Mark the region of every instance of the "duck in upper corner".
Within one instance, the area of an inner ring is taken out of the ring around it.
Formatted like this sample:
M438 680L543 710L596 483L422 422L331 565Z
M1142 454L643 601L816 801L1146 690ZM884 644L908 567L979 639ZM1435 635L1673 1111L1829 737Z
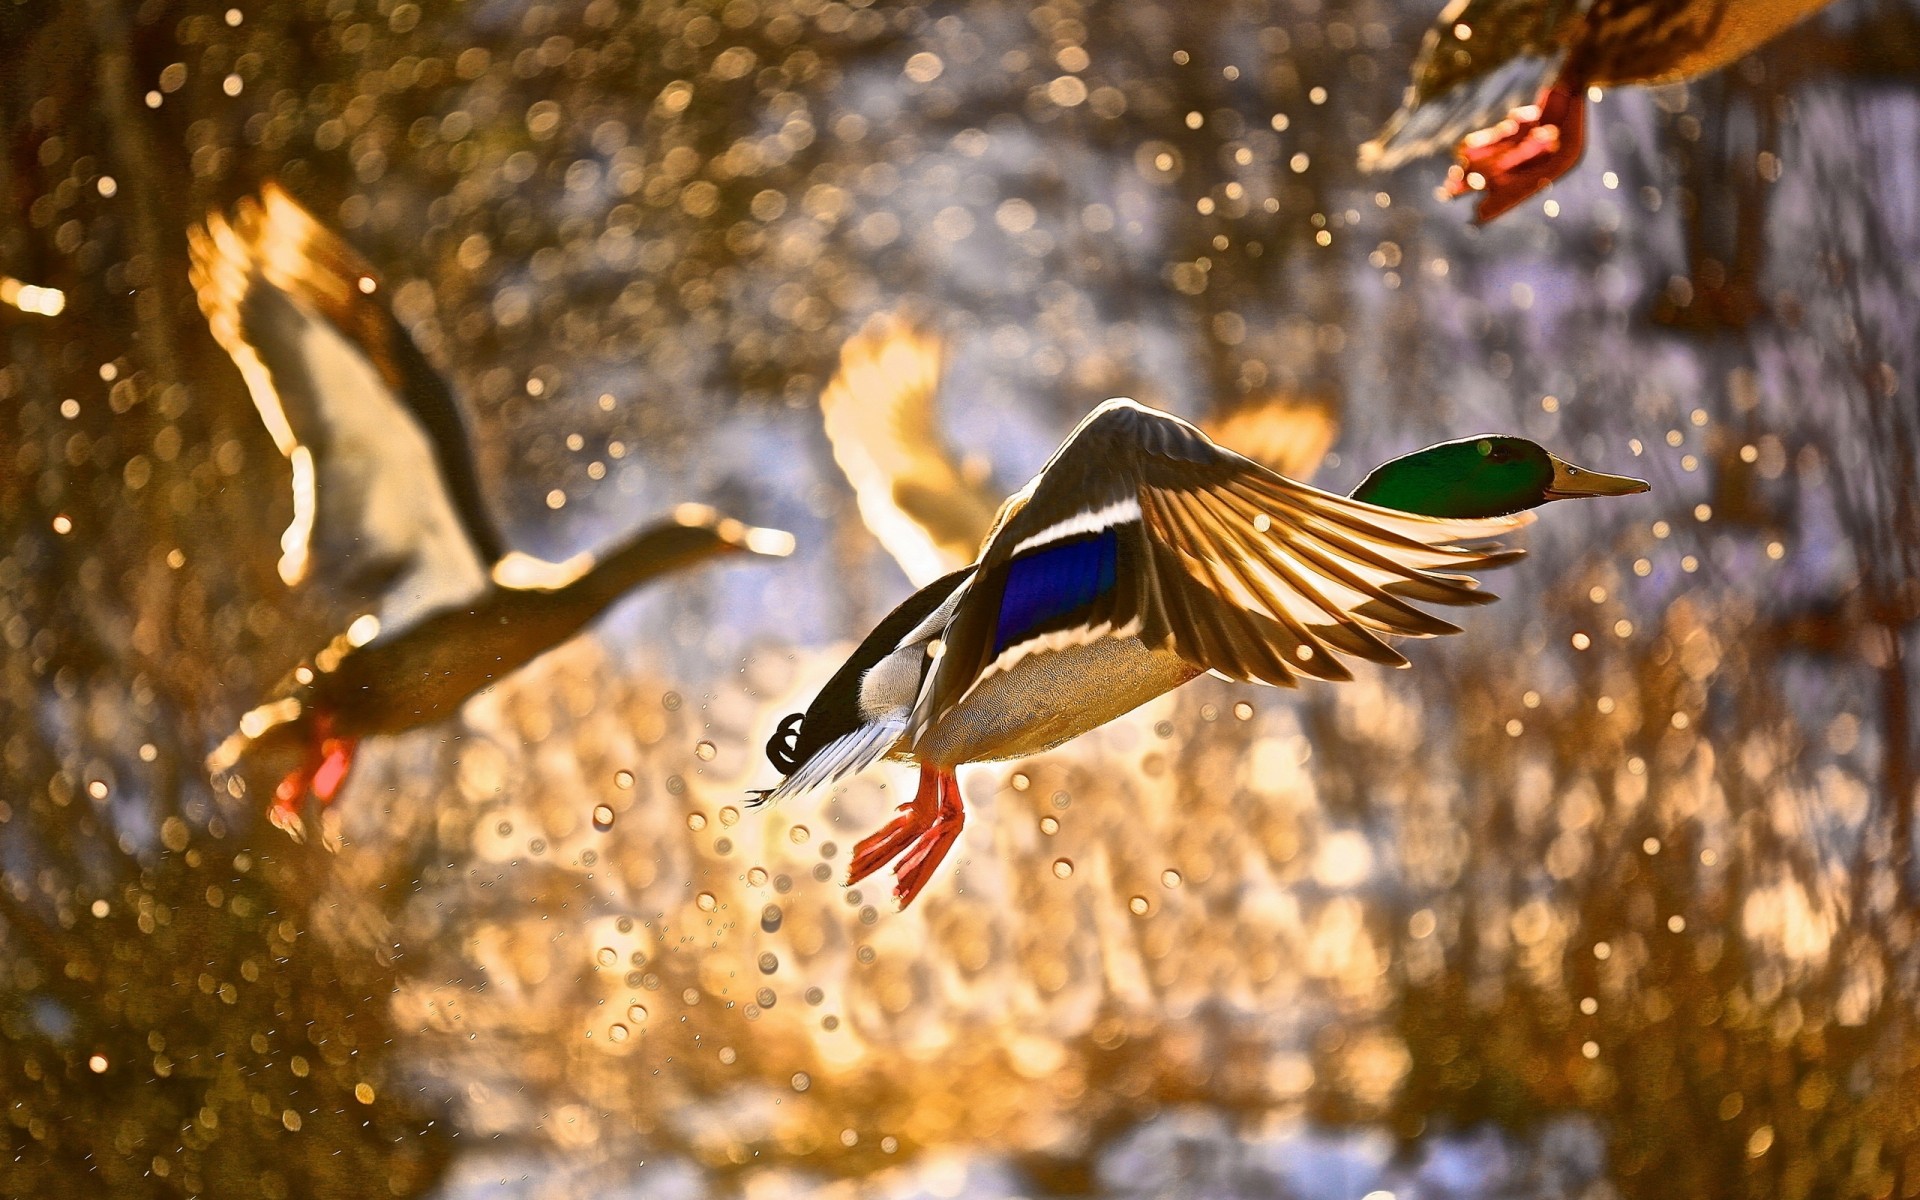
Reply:
M1449 198L1479 191L1476 220L1485 223L1521 204L1576 165L1584 150L1587 91L1625 84L1661 84L1690 79L1732 63L1824 6L1831 0L1452 0L1423 40L1403 106L1359 153L1362 170L1383 171L1448 148L1456 151L1443 191Z
M824 430L836 461L852 487L862 521L917 587L972 561L993 523L1001 493L993 489L990 463L955 454L940 431L939 399L946 345L939 335L895 313L878 313L843 344L838 369L820 397ZM1307 481L1322 461L1338 430L1331 405L1321 398L1269 392L1240 397L1224 405L1199 427L1215 440L1293 479Z
M1646 482L1575 468L1524 439L1489 435L1434 446L1380 466L1347 498L1293 481L1218 445L1184 420L1116 398L1085 417L1035 479L1004 503L976 561L925 586L887 615L802 712L782 720L766 751L786 779L756 795L758 802L800 795L884 759L914 763L921 769L918 792L891 823L856 846L846 881L852 885L895 859L895 901L904 909L923 889L965 825L956 767L1026 756L1060 745L1208 671L1234 681L1293 686L1301 674L1332 681L1352 678L1342 657L1406 666L1381 635L1426 637L1459 631L1417 605L1476 605L1494 599L1463 572L1495 567L1521 555L1491 542L1532 520L1529 510L1552 500L1644 493Z
M281 539L280 576L291 587L318 569L332 587L373 598L374 606L293 671L208 758L217 780L277 779L269 816L298 838L307 796L327 805L343 785L360 738L415 728L450 716L472 695L563 642L636 585L726 554L790 554L793 539L782 531L751 528L701 505L684 505L601 553L582 553L558 564L508 549L486 508L458 403L390 310L373 270L283 190L270 182L229 221L217 212L189 233L193 285L211 332L241 372L258 413L292 469L293 521Z

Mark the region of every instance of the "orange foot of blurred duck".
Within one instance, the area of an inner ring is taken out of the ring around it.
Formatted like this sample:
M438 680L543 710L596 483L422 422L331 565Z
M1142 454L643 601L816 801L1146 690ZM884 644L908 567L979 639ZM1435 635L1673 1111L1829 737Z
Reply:
M276 788L268 816L273 825L297 839L303 837L302 811L305 799L310 794L323 805L331 803L346 780L359 739L355 737L335 737L330 732L331 722L324 713L316 713L313 723L313 740L305 762L285 775Z
M1543 91L1538 102L1518 108L1493 127L1468 135L1459 145L1443 191L1447 199L1478 191L1482 193L1474 217L1483 224L1509 211L1540 192L1578 163L1584 152L1586 107L1582 89L1563 78Z

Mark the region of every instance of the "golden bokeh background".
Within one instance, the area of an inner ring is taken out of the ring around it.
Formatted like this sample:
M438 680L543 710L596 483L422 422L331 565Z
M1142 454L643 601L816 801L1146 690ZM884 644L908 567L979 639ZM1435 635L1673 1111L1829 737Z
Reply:
M1920 1195L1920 1035L1914 1028L1915 623L1920 614L1920 256L1920 10L1903 0L1846 0L1750 60L1691 84L1606 94L1585 163L1541 198L1486 229L1431 196L1443 164L1362 177L1353 153L1394 106L1434 4L1380 0L1076 3L709 2L18 0L0 9L0 276L62 297L0 286L0 1077L5 1196L696 1196L1871 1197ZM1413 668L1282 693L1203 679L1051 754L961 773L973 818L941 877L902 915L878 885L841 889L847 854L912 784L904 768L879 767L826 796L754 811L744 793L774 779L760 746L927 567L888 538L820 407L845 341L892 311L942 338L938 462L869 461L884 477L1004 495L1102 398L1122 393L1228 429L1241 412L1289 414L1274 454L1343 492L1386 457L1486 429L1533 436L1577 463L1651 479L1651 496L1548 507L1461 637L1411 646ZM558 559L695 499L799 538L793 558L704 569L659 582L437 727L364 745L326 847L294 843L205 779L201 760L261 693L365 601L320 579L289 593L274 572L286 471L187 289L185 228L273 177L378 265L398 316L463 398L489 500L514 545Z

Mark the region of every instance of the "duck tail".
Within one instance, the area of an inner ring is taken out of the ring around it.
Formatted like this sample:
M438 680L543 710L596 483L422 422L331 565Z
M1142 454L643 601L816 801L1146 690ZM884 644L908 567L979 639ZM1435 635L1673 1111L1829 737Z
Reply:
M766 754L771 763L784 774L791 774L799 764L796 752L804 713L793 713L782 720L766 745Z

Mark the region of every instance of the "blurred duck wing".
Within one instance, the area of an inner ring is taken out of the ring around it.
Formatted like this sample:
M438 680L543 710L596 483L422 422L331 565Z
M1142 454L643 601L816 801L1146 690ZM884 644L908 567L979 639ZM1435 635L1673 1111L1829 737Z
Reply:
M947 629L937 662L918 698L908 735L915 740L938 716L961 704L978 684L1028 657L1110 638L1137 638L1149 647L1170 647L1190 664L1238 680L1290 686L1300 673L1333 680L1351 678L1342 655L1401 666L1405 662L1379 635L1428 636L1458 631L1414 604L1478 604L1493 599L1459 571L1492 567L1518 556L1484 542L1526 524L1530 514L1479 520L1441 520L1379 508L1292 482L1217 444L1186 422L1126 400L1112 400L1090 413L1025 491L1026 498L992 537Z
M960 464L940 433L936 403L944 355L941 340L894 315L875 317L842 347L839 370L820 398L825 428L835 459L853 487L862 520L917 587L973 560L994 518L995 505L983 471L976 478Z
M503 556L503 543L484 506L465 428L455 399L390 311L375 273L342 240L321 225L280 187L269 182L258 198L242 201L231 222L217 212L189 232L193 285L213 336L238 366L266 428L292 468L294 518L282 537L278 573L291 586L317 569L334 585L378 600L378 620L390 628L432 609L462 602L485 588L489 570Z
M1249 397L1199 424L1202 431L1215 442L1250 459L1276 473L1299 482L1309 482L1323 462L1339 431L1330 403L1323 400L1269 393Z

